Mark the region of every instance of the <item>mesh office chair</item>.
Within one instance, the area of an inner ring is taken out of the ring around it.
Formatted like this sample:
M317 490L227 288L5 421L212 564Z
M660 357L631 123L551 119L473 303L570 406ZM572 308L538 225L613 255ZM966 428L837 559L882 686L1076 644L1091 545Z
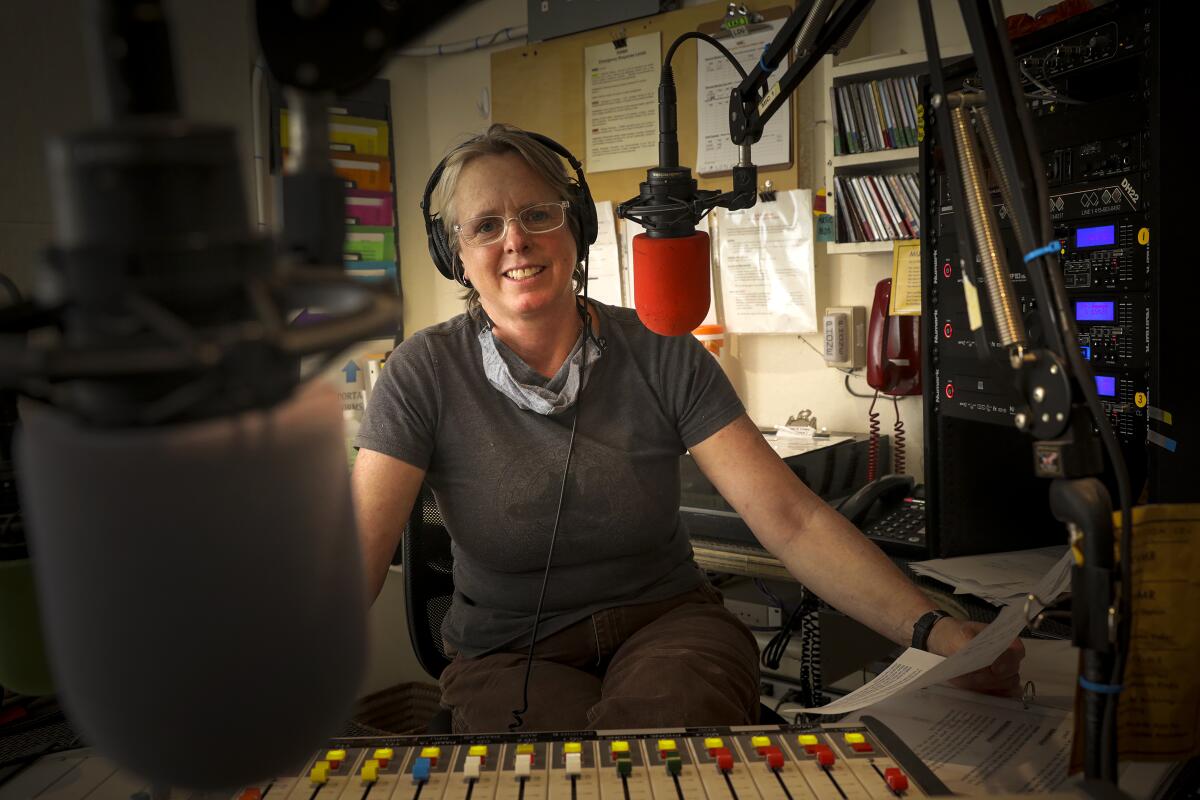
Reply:
M450 607L454 590L452 571L453 567L449 536L432 490L423 484L402 537L402 552L406 613L411 642L419 663L432 678L437 679L451 660L446 654L441 634L441 624Z
M402 537L401 548L406 614L411 643L420 665L433 679L437 680L451 659L446 655L441 633L441 624L450 607L454 588L452 573L453 563L450 547L450 538L433 494L427 485L422 485ZM426 734L452 733L450 713L442 708L426 723Z

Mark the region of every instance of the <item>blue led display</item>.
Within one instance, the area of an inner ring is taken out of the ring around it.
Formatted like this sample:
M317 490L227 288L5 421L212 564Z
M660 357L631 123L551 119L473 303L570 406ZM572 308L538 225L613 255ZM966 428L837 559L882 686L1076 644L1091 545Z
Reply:
M1090 360L1091 356L1091 346L1082 345L1080 347L1082 355L1085 360Z
M1096 375L1095 378L1097 393L1103 397L1116 397L1116 378L1112 376Z
M1111 245L1115 245L1115 225L1104 225L1077 229L1075 246L1079 248Z
M1077 322L1110 322L1115 321L1115 301L1075 301L1075 316Z

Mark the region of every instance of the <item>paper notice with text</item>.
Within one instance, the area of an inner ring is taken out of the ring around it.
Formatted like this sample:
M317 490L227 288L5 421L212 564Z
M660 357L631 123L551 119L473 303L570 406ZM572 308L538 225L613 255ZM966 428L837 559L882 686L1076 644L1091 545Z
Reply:
M696 173L705 175L730 171L739 159L739 149L730 139L729 120L730 94L742 81L735 69L722 53L713 47L697 46L697 98L698 124ZM791 160L791 120L790 101L785 101L767 124L759 141L753 144L753 159L760 169L786 164ZM783 18L753 25L754 31L743 35L723 38L721 42L748 72L756 66L764 49L784 23ZM769 78L768 85L776 84L788 68L788 60L784 59Z
M893 250L892 288L888 315L917 316L921 315L921 253L919 241L897 241Z
M1022 602L1004 607L992 623L955 654L947 658L912 648L908 649L877 677L857 690L825 706L796 710L816 714L840 714L860 709L893 696L943 682L989 665L1001 654L1026 626L1026 610ZM1058 597L1069 585L1072 557L1068 551L1039 582L1032 593L1035 597L1050 600ZM1044 607L1031 599L1028 613L1035 614Z
M1056 791L1067 783L1073 720L1069 711L1032 704L1026 709L1019 701L937 686L890 699L866 712L858 712L842 722L861 723L864 715L880 718L954 793L967 795Z
M803 333L817 331L814 280L812 199L810 189L777 192L775 200L759 202L751 208L737 211L716 210L716 221L724 326L728 333Z
M1134 506L1133 513L1133 571L1131 646L1119 707L1119 758L1138 760L1185 760L1200 755L1200 682L1196 678L1196 667L1200 660L1200 626L1195 617L1200 606L1200 504ZM1114 532L1120 536L1119 515L1114 515Z
M661 49L659 32L627 38L624 48L608 43L585 48L585 100L586 168L588 173L650 166L658 162L658 144L657 93L661 70Z
M596 241L589 247L588 272L588 294L591 298L610 305L619 306L623 305L619 247L614 220L612 201L601 201L596 203L598 230Z

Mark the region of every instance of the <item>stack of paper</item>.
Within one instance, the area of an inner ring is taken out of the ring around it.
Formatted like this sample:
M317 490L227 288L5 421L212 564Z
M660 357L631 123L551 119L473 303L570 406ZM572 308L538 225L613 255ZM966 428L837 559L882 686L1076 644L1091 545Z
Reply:
M1063 545L1036 549L923 561L911 563L910 568L915 574L925 576L952 586L955 594L970 594L999 606L1014 603L1021 603L1037 582L1064 554L1067 547ZM1041 598L1048 603L1056 598Z

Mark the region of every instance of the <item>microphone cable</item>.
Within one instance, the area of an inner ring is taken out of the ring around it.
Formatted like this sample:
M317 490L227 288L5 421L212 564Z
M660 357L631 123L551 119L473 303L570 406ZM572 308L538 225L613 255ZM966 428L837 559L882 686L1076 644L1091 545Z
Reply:
M582 400L585 388L588 363L588 342L593 340L602 351L606 345L603 338L598 339L593 335L590 311L588 307L588 268L590 255L585 255L583 275L583 305L578 309L584 325L579 389L575 404L575 415L572 421L567 453L565 460L559 496L538 600L527 654L522 691L522 707L512 710L513 720L507 728L513 732L520 730L524 724L523 715L527 713L529 706L529 686L534 653L555 546L574 447L577 424L582 412Z

